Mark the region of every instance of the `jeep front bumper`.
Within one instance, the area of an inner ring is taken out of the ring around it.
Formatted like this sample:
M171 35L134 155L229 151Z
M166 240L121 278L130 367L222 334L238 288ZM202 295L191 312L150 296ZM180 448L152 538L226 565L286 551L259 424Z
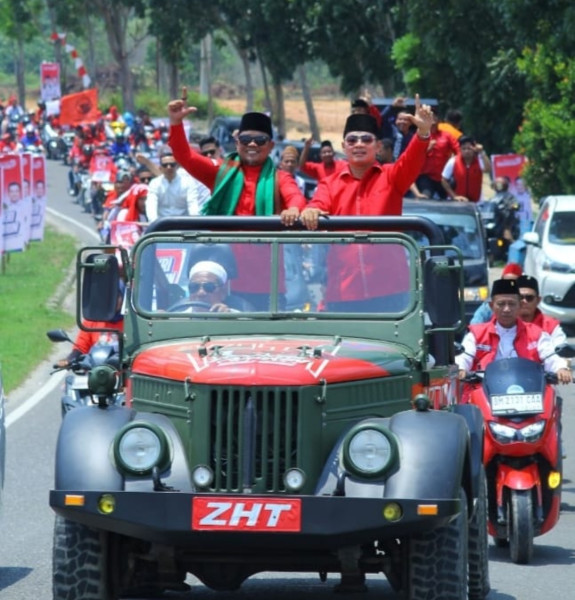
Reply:
M191 549L229 550L234 544L245 548L256 549L313 547L318 548L331 548L401 537L433 529L446 524L460 512L460 499L409 499L309 496L265 496L176 492L70 491L51 490L49 503L56 513L69 520L81 523L91 528L117 533L151 542Z

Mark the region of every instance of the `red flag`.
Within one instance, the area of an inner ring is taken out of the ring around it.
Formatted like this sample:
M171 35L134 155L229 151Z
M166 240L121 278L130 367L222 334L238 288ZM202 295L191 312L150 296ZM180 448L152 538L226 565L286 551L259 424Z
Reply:
M99 116L98 105L98 95L96 87L78 93L67 95L62 97L60 103L60 123L63 125L77 125L83 123L96 121Z

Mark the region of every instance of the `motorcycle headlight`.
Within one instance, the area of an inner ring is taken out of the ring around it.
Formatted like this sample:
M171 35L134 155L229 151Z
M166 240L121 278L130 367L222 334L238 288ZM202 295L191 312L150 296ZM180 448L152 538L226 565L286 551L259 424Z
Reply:
M509 443L515 440L516 435L517 431L515 428L495 422L489 422L489 426L490 430L493 435L499 442L504 443Z
M541 437L544 431L546 422L545 420L541 420L531 424L519 430L522 437L525 441L529 442L533 442L538 441Z
M137 475L149 474L156 465L162 470L167 466L169 459L169 447L167 438L163 430L154 424L141 422L133 422L126 426L117 434L114 444L114 455L117 465L126 472Z
M345 469L357 476L365 478L380 477L397 463L398 452L396 439L391 432L383 428L379 428L374 425L365 424L353 428L345 439L343 447L343 462Z
M471 301L483 301L487 299L489 295L489 291L487 286L482 286L478 287L464 287L464 301L468 302Z

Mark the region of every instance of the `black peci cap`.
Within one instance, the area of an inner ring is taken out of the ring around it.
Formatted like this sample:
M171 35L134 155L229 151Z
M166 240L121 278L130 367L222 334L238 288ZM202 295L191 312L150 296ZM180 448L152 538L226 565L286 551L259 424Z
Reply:
M257 112L248 112L243 115L239 127L239 132L251 130L252 131L258 131L266 134L271 138L273 137L271 120L269 116L263 113Z
M539 288L537 279L531 276L527 275L522 275L516 279L515 282L518 288L525 288L532 289L539 296Z
M352 114L347 118L344 130L344 137L350 132L354 131L359 132L366 132L371 133L377 137L379 136L379 133L376 120L373 116L365 114Z
M491 293L492 298L497 295L519 295L519 287L516 280L503 279L499 279L494 281L492 286Z

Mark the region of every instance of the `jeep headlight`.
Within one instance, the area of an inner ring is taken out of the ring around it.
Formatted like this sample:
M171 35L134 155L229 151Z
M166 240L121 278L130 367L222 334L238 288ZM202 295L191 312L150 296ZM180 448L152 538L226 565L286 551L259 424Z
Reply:
M154 424L141 422L133 422L121 430L116 437L114 445L114 456L117 464L126 472L137 475L146 475L156 466L163 468L167 465L169 454L168 442L164 431Z
M352 429L344 442L343 449L343 461L345 469L357 476L367 478L380 477L397 462L397 443L394 436L387 430L373 425L365 424Z

